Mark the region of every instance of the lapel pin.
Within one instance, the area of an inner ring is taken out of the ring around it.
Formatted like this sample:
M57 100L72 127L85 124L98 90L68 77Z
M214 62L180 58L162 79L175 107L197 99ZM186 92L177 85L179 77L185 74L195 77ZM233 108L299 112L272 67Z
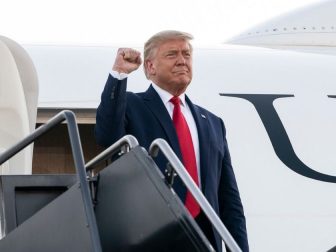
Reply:
M206 116L202 114L201 113L201 117L205 119L206 119Z

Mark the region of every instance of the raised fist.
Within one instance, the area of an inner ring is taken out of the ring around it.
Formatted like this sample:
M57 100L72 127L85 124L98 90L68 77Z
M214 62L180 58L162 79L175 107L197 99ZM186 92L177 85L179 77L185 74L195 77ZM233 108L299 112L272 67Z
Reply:
M116 71L120 73L124 73L128 74L139 68L142 62L141 56L140 52L130 48L119 48L117 54L112 70Z

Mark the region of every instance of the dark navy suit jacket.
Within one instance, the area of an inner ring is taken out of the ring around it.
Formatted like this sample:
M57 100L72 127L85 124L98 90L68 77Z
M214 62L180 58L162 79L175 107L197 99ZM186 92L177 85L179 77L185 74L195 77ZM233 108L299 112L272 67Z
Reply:
M136 93L126 92L127 79L121 80L115 79L110 74L101 97L101 102L97 110L95 133L97 143L105 147L109 146L126 134L130 134L136 137L140 145L148 149L153 140L158 138L162 138L166 140L181 160L181 154L175 129L170 116L161 99L153 87L151 85L146 92L140 93ZM201 177L201 190L209 202L221 219L231 234L243 251L248 251L248 245L245 219L242 205L231 163L226 137L225 127L222 120L210 112L194 104L186 96L186 100L190 108L197 126L199 140ZM186 193L186 189L178 178L174 183L173 188L184 203ZM166 167L167 161L160 155L156 161L162 172ZM221 241L219 236L215 234L217 246L217 251L221 251Z

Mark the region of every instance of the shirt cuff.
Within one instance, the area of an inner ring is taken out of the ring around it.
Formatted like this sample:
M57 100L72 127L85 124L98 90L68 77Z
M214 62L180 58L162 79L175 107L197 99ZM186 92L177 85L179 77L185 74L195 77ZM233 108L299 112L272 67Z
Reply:
M113 77L119 80L122 80L128 77L128 74L124 73L120 73L116 71L112 70L111 69L110 73L112 76Z

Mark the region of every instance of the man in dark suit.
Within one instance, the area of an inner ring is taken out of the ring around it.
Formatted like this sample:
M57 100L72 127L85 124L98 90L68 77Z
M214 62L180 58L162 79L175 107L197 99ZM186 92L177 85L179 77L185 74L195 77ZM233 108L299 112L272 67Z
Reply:
M101 97L101 102L97 110L95 133L97 143L105 147L109 146L126 134L131 134L137 138L140 145L148 149L152 141L158 138L166 139L185 166L231 234L243 251L249 251L244 213L231 163L226 137L226 133L223 121L212 113L192 103L185 94L186 90L192 79L192 47L189 41L193 38L190 34L177 31L163 31L152 36L146 43L144 49L144 68L146 76L152 83L146 92L140 93L126 92L127 76L141 65L142 61L139 52L129 48L119 48L114 65L109 76ZM190 198L186 189L178 178L173 185L174 189L188 209L217 251L222 251L220 237L212 228L197 204ZM155 161L163 172L166 167L166 162L162 156Z

